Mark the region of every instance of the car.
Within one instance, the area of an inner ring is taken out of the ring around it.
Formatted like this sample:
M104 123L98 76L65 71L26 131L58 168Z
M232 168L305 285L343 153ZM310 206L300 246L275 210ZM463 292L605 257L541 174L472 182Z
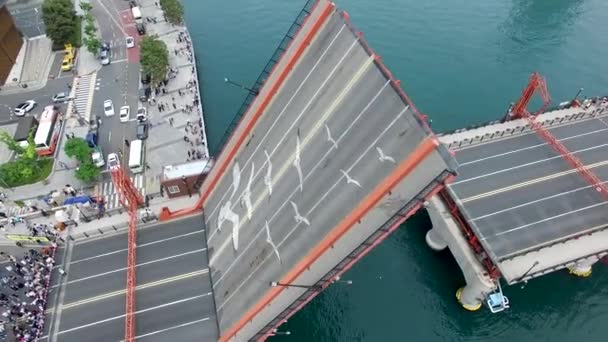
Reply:
M147 109L144 107L140 107L137 109L136 120L140 122L147 121Z
M23 116L27 113L31 111L37 104L34 100L29 100L16 106L14 111L16 116Z
M140 122L139 122L136 128L136 134L137 138L141 140L145 140L148 136L148 123L144 121Z
M110 44L107 42L103 42L101 45L101 51L109 51L110 49Z
M133 37L129 36L125 39L127 49L128 48L132 48L135 47L135 41Z
M120 163L118 155L115 153L110 153L107 158L108 168L108 169L112 170L117 168L120 167Z
M128 122L129 120L130 112L130 108L127 104L126 106L122 106L120 109L119 117L121 122Z
M139 35L145 35L146 33L145 25L142 23L138 23L136 24L136 28L137 30Z
M115 113L113 103L111 100L105 100L103 104L104 110L104 112L106 116L111 116L115 115Z
M148 86L143 86L145 87L141 88L138 90L139 94L139 101L143 102L147 102L151 94L151 88Z
M55 103L62 103L67 101L70 100L70 97L68 93L63 92L55 94L52 98L52 101Z
M151 76L150 74L146 74L143 70L141 71L140 72L140 81L142 85L146 85L150 83L151 81Z
M101 64L104 65L109 65L110 63L110 51L108 50L102 50L100 54Z
M61 70L64 71L69 71L72 69L73 65L73 58L66 55L63 60L61 67Z

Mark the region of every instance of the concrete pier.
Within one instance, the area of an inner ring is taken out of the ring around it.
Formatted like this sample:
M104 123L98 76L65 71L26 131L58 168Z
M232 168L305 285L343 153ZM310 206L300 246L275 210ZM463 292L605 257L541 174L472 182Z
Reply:
M481 308L483 302L487 295L495 291L497 287L496 283L491 279L481 263L478 261L477 257L468 244L461 232L460 229L445 204L438 196L434 196L427 203L426 208L430 216L433 227L427 234L426 239L427 243L432 249L437 250L444 245L447 245L460 267L466 280L466 285L457 290L456 295L459 302L466 310L475 311Z

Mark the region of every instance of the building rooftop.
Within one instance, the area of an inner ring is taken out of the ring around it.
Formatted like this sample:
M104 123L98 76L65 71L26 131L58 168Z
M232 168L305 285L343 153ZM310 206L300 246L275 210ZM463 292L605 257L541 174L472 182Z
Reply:
M200 174L210 169L213 163L213 161L209 159L205 159L176 165L168 165L163 168L163 179L165 180L181 178L183 176L187 177Z

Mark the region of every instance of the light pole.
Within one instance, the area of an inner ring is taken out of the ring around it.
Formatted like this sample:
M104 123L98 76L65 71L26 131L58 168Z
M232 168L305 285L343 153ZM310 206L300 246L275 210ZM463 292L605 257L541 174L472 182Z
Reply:
M270 285L272 287L291 287L298 288L311 289L316 291L320 291L324 288L320 285L305 285L289 284L285 284L278 282L271 282Z
M582 92L585 89L581 87L581 89L580 87L574 98L572 101L572 102L576 101L578 97Z
M286 335L291 335L291 332L289 331L278 331L278 329L273 329L273 331L271 335L271 336Z
M253 89L246 87L245 86L240 84L233 81L228 78L224 78L224 80L225 82L239 87L257 96L259 93L259 92Z

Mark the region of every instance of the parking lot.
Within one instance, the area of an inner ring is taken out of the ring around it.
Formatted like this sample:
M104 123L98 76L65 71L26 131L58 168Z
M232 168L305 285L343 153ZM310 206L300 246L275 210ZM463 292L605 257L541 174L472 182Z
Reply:
M138 229L136 308L136 334L138 341L213 341L218 339L217 326L209 273L204 229L201 216L197 215L176 221L143 227ZM60 281L54 280L55 304L51 300L47 314L47 331L59 341L121 341L124 337L126 268L127 264L127 245L126 230L107 237L68 244L63 267L68 272Z

